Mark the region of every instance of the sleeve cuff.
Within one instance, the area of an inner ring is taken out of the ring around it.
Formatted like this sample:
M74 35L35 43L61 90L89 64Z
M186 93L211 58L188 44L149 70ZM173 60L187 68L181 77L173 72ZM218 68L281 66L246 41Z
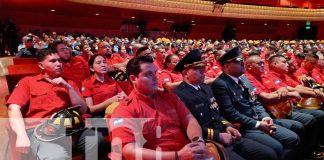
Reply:
M256 130L260 125L260 121L257 121L255 126Z
M204 128L205 132L204 131L204 136L205 140L219 141L219 131L216 130L212 128Z
M270 117L265 117L261 119L263 120L261 121L269 120L267 119L272 120L272 118Z

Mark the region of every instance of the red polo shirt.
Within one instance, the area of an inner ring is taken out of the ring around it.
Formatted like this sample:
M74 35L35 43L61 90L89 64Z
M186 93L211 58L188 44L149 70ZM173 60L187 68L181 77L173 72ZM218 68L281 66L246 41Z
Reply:
M322 71L317 67L315 68L314 68L311 74L313 79L317 82L317 83L322 84L324 83L324 75L323 71Z
M90 60L91 56L87 54L83 53L80 55L79 56L81 57L87 62ZM77 57L78 57L78 56L77 55Z
M113 113L111 118L113 118L110 122L110 128L112 132L112 146L117 145L119 140L122 142L118 143L123 145L135 142L135 137L139 137L143 136L147 142L142 147L155 150L158 146L163 151L169 151L180 150L182 147L190 142L187 137L186 132L186 118L190 112L179 98L174 93L158 92L151 97L147 97L139 93L134 89L129 96L129 99L121 102L121 103ZM134 118L138 120L141 118L150 118L143 124L143 128L138 126L136 129L129 129L140 124L135 122Z
M56 86L44 79L43 74L38 74L40 75L30 77L26 77L20 80L18 84L9 98L6 105L12 104L16 104L20 106L22 111L27 111L23 118L49 118L53 114L65 108L72 106L69 94L67 89L62 86ZM26 128L32 128L36 126L40 121L26 120ZM67 81L75 90L81 97L78 86L72 81L68 80ZM29 101L29 108L27 109L28 105Z
M110 58L106 58L106 61L108 65L111 65L121 63L123 63L127 60L123 58L118 54L112 54Z
M263 77L262 80L263 83L266 88L273 92L277 90L281 87L286 87L288 86L295 87L300 84L292 79L292 78L285 74L281 74L274 72L270 70L270 72Z
M302 66L297 70L296 71L294 74L295 77L298 78L302 76L302 75L306 75L307 76L312 77L312 70L308 71L310 70L307 70ZM299 79L295 79L298 81L299 81Z
M122 92L122 90L116 82L107 76L105 77L105 81L103 82L98 81L93 75L82 82L82 86L81 90L82 92L82 96L86 98L87 97L92 97L94 106L95 105L101 103L106 100L116 95L121 92Z
M171 72L165 69L160 72L158 72L158 79L159 87L163 88L163 85L168 82L178 82L183 81L183 78L181 73L177 73Z
M218 63L214 63L214 65L206 65L205 69L205 73L206 77L215 78L219 76L222 72L222 68L220 64Z
M163 70L164 66L164 64L160 62L159 62L156 60L155 59L153 63L157 69L158 70Z
M72 80L77 84L79 88L81 88L82 82L85 79L90 76L91 76L89 68L87 63L82 57L78 56L74 57L72 57L69 62L65 63L62 63L63 67L63 69L62 78Z
M269 68L269 62L266 60L264 60L264 72L267 73L268 73L270 69Z
M264 86L262 82L262 79L265 78L263 74L258 78L247 72L245 72L245 74L246 78L250 81L255 88L256 88L255 93L256 94L258 95L259 94L262 92L265 92L270 93L271 91L267 89L268 88Z

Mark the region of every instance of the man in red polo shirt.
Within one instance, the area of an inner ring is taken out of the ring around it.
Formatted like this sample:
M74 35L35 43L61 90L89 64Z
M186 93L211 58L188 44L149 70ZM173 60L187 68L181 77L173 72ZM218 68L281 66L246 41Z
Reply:
M288 65L287 61L285 57L281 55L274 55L269 59L269 63L270 71L265 77L262 81L265 86L266 87L270 90L273 91L280 86L281 87L285 87L289 91L296 91L303 97L314 97L320 100L324 101L324 94L321 90L317 89L311 89L311 88L300 85L299 83L295 81L287 75L288 71ZM295 108L294 111L297 111L303 113L309 114L315 117L319 124L323 124L324 122L324 112L321 110L315 110L300 108ZM321 140L322 145L324 141L324 140ZM320 132L323 133L323 131Z
M17 134L16 146L16 150L21 153L25 154L28 156L34 155L40 159L71 159L69 149L65 143L53 142L48 142L38 141L35 137L34 132L34 128L40 123L40 119L33 119L36 118L50 118L51 115L61 110L71 106L80 105L79 112L82 114L87 111L87 107L81 96L78 88L74 82L70 80L66 80L61 77L62 71L63 70L61 60L57 53L49 49L42 49L37 52L39 66L42 70L41 74L35 76L23 78L17 85L7 102L9 119L12 130ZM79 138L77 146L86 144L84 139ZM84 130L80 136L81 136L88 130ZM93 149L91 143L91 147L86 149ZM23 118L27 118L24 122Z
M276 85L280 84L278 80L272 81L267 79L267 76L264 75L264 64L259 55L250 55L245 62L246 70L245 75L253 85L255 87L255 92L263 103L270 108L267 109L278 118L288 118L288 111L292 112L289 119L296 120L292 121L284 119L277 119L281 125L294 131L300 134L304 132L303 130L303 126L299 127L301 123L308 129L305 132L307 136L305 138L307 142L303 146L302 144L304 153L301 152L301 155L311 154L308 156L316 157L320 157L311 152L312 147L316 146L317 140L312 138L316 135L313 135L321 132L316 129L317 121L315 117L311 113L312 113L318 116L320 120L324 118L324 112L320 111L309 111L306 109L302 111L284 108L270 107L272 105L277 105L277 107L279 103L284 103L290 98L295 98L300 99L300 94L296 91L288 91L282 82L280 87ZM266 84L261 81L267 82ZM300 122L300 123L296 123L295 121ZM279 84L275 84L276 81ZM264 84L270 87L264 86ZM281 117L285 115L287 117Z
M62 61L63 69L62 78L74 81L77 85L80 89L82 85L82 81L91 75L90 72L90 70L88 66L86 61L81 57L80 56L72 57L71 54L71 48L70 48L67 46L61 41L58 41L54 42L54 49L56 49L58 54L60 57Z
M121 156L125 159L134 159L139 156L143 159L201 159L204 157L205 147L202 137L201 127L197 121L179 98L175 94L162 92L158 91L158 83L156 73L156 69L153 63L153 59L149 56L139 56L129 61L127 65L127 71L130 83L133 85L134 89L129 96L128 100L122 102L112 114L112 119L110 122L110 128L112 132L113 159L118 158L115 156ZM140 124L134 122L141 118L147 118L142 129L142 127L130 129L126 125L130 125L133 127ZM142 137L143 135L146 141L141 141L139 142L137 138ZM120 149L118 153L116 147Z
M287 98L295 98L299 99L300 97L299 93L297 92L289 92L284 86L280 87L276 86L274 83L270 83L270 81L267 81L264 68L264 62L259 55L249 55L246 59L245 63L245 67L246 71L245 70L245 75L250 82L252 83L255 88L255 94L256 94L260 97L263 102L281 102L287 100ZM268 86L267 87L263 84L267 84ZM267 83L263 83L263 81L265 82Z
M297 79L295 80L300 81L304 78L302 77L310 77L314 79L317 83L320 83L322 81L321 78L314 75L314 77L312 76L313 70L317 65L319 57L316 54L312 53L307 53L301 67L296 71L294 75Z
M324 93L318 89L313 89L301 85L290 77L291 76L287 75L288 71L288 65L287 61L285 57L281 55L273 55L269 60L269 65L270 69L269 73L265 76L266 78L262 81L264 85L268 89L272 91L274 91L280 88L281 87L285 87L290 91L295 91L299 92L300 95L304 97L315 97L321 100L324 100Z
M324 85L324 57L323 57L319 59L317 64L316 68L313 69L312 75L313 79L316 79L314 80L323 85Z
M112 51L111 47L108 42L104 41L103 41L98 44L98 54L103 55L105 58L106 56L106 61L108 65L110 71L125 71L126 63L127 65L128 60L123 58L118 54L113 54Z
M156 67L158 71L162 71L164 68L164 62L167 55L165 49L161 47L157 47L159 46L155 47L153 50L153 53L155 57L154 56L155 60L154 58L154 64Z

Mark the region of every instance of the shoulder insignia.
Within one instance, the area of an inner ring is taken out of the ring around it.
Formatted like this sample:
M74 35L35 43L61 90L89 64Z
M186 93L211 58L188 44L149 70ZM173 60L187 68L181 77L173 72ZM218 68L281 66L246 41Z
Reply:
M220 122L224 125L229 124L232 124L229 122L230 121L224 120Z

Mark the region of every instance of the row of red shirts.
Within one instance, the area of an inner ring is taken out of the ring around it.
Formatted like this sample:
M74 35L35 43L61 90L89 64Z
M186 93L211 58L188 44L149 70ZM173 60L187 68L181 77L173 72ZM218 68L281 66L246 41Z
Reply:
M323 71L319 70L321 69L317 67L312 70L307 70L303 67L300 67L294 74L294 76L298 78L299 77L303 75L306 75L314 79L316 83L323 84L324 82L324 75Z
M245 75L253 85L256 88L255 93L255 94L259 94L262 92L270 93L275 91L282 87L286 87L288 86L295 87L300 84L286 74L279 74L275 72L271 71L268 72L268 73L260 75L260 77L256 77L246 72Z
M126 122L128 118L150 118L143 128L143 136L150 142L145 144L145 148L154 148L158 146L162 147L165 150L171 150L175 149L179 150L186 144L190 142L182 129L186 127L184 122L185 118L190 112L178 97L173 94L161 94L159 91L152 99L144 96L133 90L129 97L129 101L124 101L113 114L113 118L119 117ZM21 80L7 102L7 104L18 104L25 110L28 102L30 103L28 111L25 116L25 118L49 118L51 114L70 106L72 105L69 98L69 94L66 88L54 85L45 79L42 74L35 76L26 77ZM82 82L85 87L82 95L85 97L91 96L95 99L93 103L98 103L110 96L113 96L121 90L114 80L107 78L105 82L98 82L93 76ZM134 142L135 138L132 131L125 127L120 127L118 123L114 123L113 126L118 128L113 133L112 137L118 137L122 138L122 143ZM26 124L26 128L34 128L42 120L36 119L27 119ZM152 130L155 131L157 126L161 126L161 138L155 138L157 137ZM77 86L73 81L68 80L68 82L77 92L81 96Z

